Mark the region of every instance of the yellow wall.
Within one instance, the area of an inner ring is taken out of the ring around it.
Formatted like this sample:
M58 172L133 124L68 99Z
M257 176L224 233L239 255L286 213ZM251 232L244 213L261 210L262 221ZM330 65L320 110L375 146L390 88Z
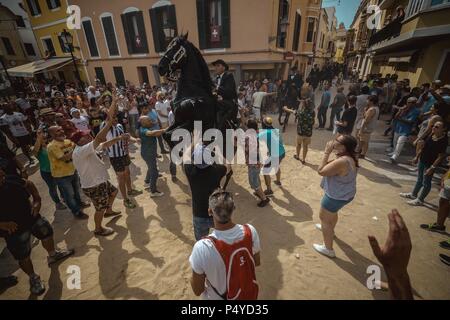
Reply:
M40 16L33 16L29 13L32 12L29 10L27 1L23 1L24 7L28 10L30 22L33 27L48 23L51 21L56 21L64 19L65 20L67 16L66 12L67 8L65 0L60 0L61 6L59 9L54 9L54 12L48 8L46 0L36 0L39 4L41 11Z

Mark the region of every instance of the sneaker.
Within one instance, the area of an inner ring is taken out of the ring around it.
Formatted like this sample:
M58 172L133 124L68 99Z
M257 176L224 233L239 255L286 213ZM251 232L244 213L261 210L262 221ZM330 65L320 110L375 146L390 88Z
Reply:
M131 196L138 196L143 194L143 192L139 190L132 189L129 193L128 191L128 195Z
M433 224L422 224L420 227L425 230L435 232L445 232L446 229L445 226L439 226L435 223Z
M89 219L89 216L83 212L80 212L77 214L73 216L78 220L85 220Z
M264 199L266 200L262 200L256 205L261 208L262 208L268 205L266 204L269 204L270 200L269 198Z
M33 294L38 296L43 294L46 291L45 286L43 282L38 275L35 275L30 277L30 292Z
M72 249L70 250L56 250L54 255L47 257L47 261L49 266L70 256L74 254L76 252Z
M264 193L267 197L272 197L274 194L272 190L265 190Z
M326 256L330 258L334 258L336 257L335 252L334 250L330 250L325 247L325 245L313 244L313 248L318 252L321 254Z
M450 238L449 240L440 242L439 244L440 246L441 247L445 249L449 249L450 251Z
M129 209L133 209L137 207L136 206L130 199L125 199L123 203L125 207Z
M409 201L406 203L412 206L423 206L424 204L424 202L419 199L417 199Z
M399 193L400 197L407 199L414 200L417 198L418 197L416 197L411 193L400 193L400 195Z
M441 262L442 262L448 266L450 266L450 257L446 255L442 254L439 255Z
M67 209L66 205L60 202L55 205L57 211L61 210L65 210Z
M391 164L396 165L397 163L396 159L392 157L390 157L390 160Z
M164 193L159 191L154 191L156 192L151 192L150 197L153 198L163 197L164 195Z
M322 225L320 224L315 224L315 228L320 231L322 231Z
M151 189L150 188L150 184L149 183L145 183L144 185L144 189L147 190Z

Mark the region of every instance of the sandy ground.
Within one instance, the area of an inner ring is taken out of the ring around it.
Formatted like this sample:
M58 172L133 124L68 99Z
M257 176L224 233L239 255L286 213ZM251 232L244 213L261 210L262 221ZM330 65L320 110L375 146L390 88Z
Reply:
M387 163L383 152L388 142L378 133L371 148L370 161L362 161L358 179L358 194L353 203L341 211L336 231L336 259L331 260L320 255L312 249L312 243L322 241L321 234L313 227L318 221L318 212L321 198L320 179L316 171L321 159L323 147L332 134L325 131L315 131L307 165L303 166L293 159L295 147L295 127L292 122L284 138L288 156L282 164L282 188L274 187L275 196L270 206L259 210L248 184L246 167L234 167L235 174L229 188L234 193L237 207L234 218L235 222L253 224L260 234L262 249L262 265L257 272L262 299L388 299L387 292L367 290L367 266L378 264L368 244L367 235L372 233L383 243L387 230L387 213L393 208L398 208L410 229L413 247L409 270L416 297L424 299L450 299L450 269L439 261L438 255L446 251L438 247L438 242L446 239L446 235L426 233L419 228L419 224L434 222L438 195L437 185L429 196L430 208L411 208L398 197L398 193L411 190L415 175L406 164L395 167ZM76 249L75 256L51 268L47 268L45 251L40 244L34 247L32 255L36 270L49 288L41 299L194 299L189 282L191 271L187 261L194 243L190 192L185 176L179 171L179 183L172 183L167 173L159 182L160 189L167 196L153 201L146 192L135 199L139 207L133 210L125 210L118 199L114 208L123 211L121 217L108 223L118 234L108 239L99 239L92 235L93 221L75 222L68 211L56 212L44 184L38 173L31 176L43 196L42 214L52 222L58 244ZM0 256L0 276L15 274L19 279L18 285L0 293L0 299L37 299L29 294L27 278L6 249ZM147 168L137 152L132 169L134 185L143 190L143 176ZM81 290L68 290L66 283L69 276L67 269L72 265L79 266L81 271ZM159 164L162 171L168 172L167 158ZM117 182L111 168L112 181ZM92 216L93 209L85 211ZM385 126L380 121L380 130ZM4 245L0 242L0 252Z

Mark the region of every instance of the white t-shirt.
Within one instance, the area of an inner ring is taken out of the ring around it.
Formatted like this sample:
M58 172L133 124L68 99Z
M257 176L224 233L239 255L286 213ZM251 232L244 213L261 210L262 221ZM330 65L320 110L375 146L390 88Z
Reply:
M253 95L253 107L260 108L261 108L264 97L265 97L269 94L265 92L255 92Z
M168 101L167 100L163 102L158 101L155 105L155 109L157 112L159 121L163 123L169 122L168 121L168 116L170 105ZM161 113L165 116L161 116L160 114Z
M220 254L210 239L202 239L195 244L189 260L192 270L199 275L206 274L206 287L205 291L202 295L202 299L207 300L222 300L222 298L216 294L209 284L209 283L221 294L225 292L227 287L226 278L226 267ZM244 238L244 226L238 224L230 230L222 231L213 230L210 236L230 244L240 241ZM261 251L259 235L254 227L249 225L252 234L253 248L253 256Z
M11 115L5 114L1 117L2 123L4 125L8 125L11 132L14 137L20 137L29 135L29 132L23 122L27 120L27 116L21 113L15 112Z
M93 141L83 146L76 146L73 152L73 163L80 177L81 185L83 189L95 187L109 180L109 176L106 165L99 157L94 149Z
M101 94L100 93L98 90L93 93L89 90L87 94L87 97L90 102L92 98L96 98L100 97Z
M89 124L89 119L81 115L79 119L75 118L73 118L70 120L75 126L78 130L83 131L90 131Z

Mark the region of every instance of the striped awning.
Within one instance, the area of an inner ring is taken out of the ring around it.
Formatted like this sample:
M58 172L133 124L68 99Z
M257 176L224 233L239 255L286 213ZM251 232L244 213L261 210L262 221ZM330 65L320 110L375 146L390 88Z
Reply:
M7 70L10 76L17 77L23 77L30 78L37 74L47 71L51 71L56 70L72 62L70 57L65 57L59 58L51 58L46 60L44 59L36 61L31 62L27 64L21 65Z

